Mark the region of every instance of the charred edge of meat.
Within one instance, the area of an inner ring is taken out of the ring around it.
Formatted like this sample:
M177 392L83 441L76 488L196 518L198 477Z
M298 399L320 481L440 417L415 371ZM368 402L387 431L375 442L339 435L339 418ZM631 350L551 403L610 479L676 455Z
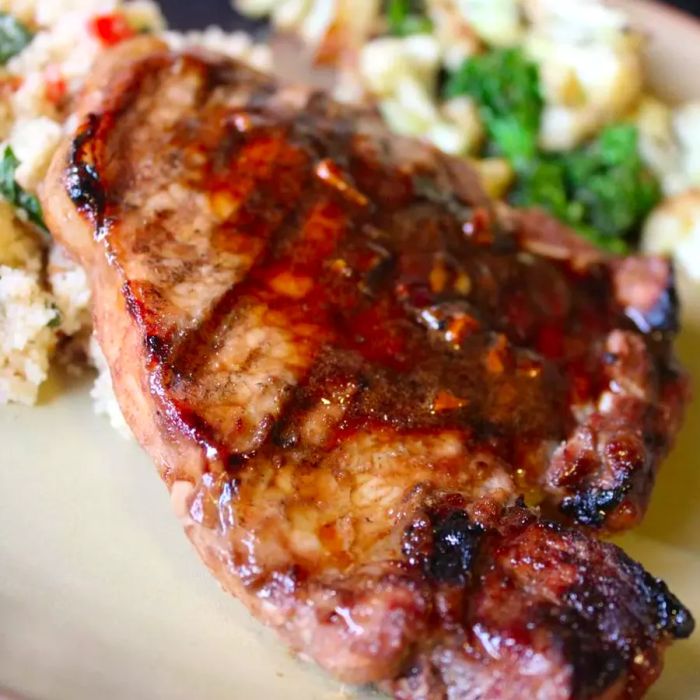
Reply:
M630 483L611 489L592 489L564 498L560 505L560 511L569 518L579 524L597 528L603 526L609 514L613 512L622 502L630 489Z
M695 621L691 613L669 589L665 582L652 576L645 571L642 580L642 594L647 602L655 604L657 612L657 628L669 634L675 639L686 639L691 636L695 628Z
M601 631L607 630L609 619L615 615L615 607L611 608L611 599L615 596L601 594L597 587L583 584L568 591L565 598L568 607L557 612L553 621L558 631L555 637L562 644L563 650L573 669L574 697L584 699L598 697L621 676L633 661L636 654L644 649L631 647L614 635L601 645ZM653 626L646 631L647 639L653 639L660 633L670 635L677 640L689 637L695 627L692 615L669 590L665 583L645 572L639 565L625 557L623 568L629 567L631 578L636 581L639 597L648 608L656 612L656 617L648 622Z
M483 527L472 522L464 510L453 510L445 514L434 510L429 510L411 523L405 530L402 546L402 550L410 565L420 567L428 578L434 581L454 585L464 585L469 577L485 531Z
M635 581L636 594L631 604L651 612L648 618L637 618L636 624L643 626L634 637L637 644L630 645L627 635L614 633L618 618L618 605L625 606L618 579L598 578L595 582L587 577L596 575L593 571L587 572L583 581L566 592L563 606L544 606L540 611L542 622L551 628L565 658L572 665L573 697L582 700L599 697L620 678L626 675L636 656L652 648L651 641L667 634L676 639L687 638L694 630L694 621L692 615L669 590L665 583L652 576L621 552L620 568L624 579Z
M73 142L70 154L70 162L66 175L65 185L68 195L77 208L92 219L97 231L101 229L104 223L106 200L106 195L94 162L95 155L91 147L92 142L95 137L100 124L100 117L95 114L90 114L85 122L80 128Z
M541 610L546 625L553 629L553 637L572 669L572 697L582 700L599 696L614 683L624 673L629 663L630 650L616 648L615 643L602 643L600 626L601 622L608 613L609 600L587 587L578 587L569 591L566 596L566 604L563 608L558 606L546 607Z

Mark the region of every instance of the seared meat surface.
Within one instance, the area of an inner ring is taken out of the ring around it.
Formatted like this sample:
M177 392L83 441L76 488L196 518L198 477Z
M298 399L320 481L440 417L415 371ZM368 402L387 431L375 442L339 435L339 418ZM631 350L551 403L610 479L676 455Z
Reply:
M584 531L623 529L639 520L647 504L657 467L679 429L688 383L673 359L672 342L677 323L672 271L661 258L607 258L538 212L513 213L486 200L469 167L417 143L389 136L373 117L303 89L286 87L217 56L172 54L149 38L121 47L97 70L82 104L80 127L56 157L43 203L53 232L88 269L94 294L96 326L126 419L159 468L190 538L221 583L296 648L345 680L380 683L399 698L638 698L659 673L663 648L692 631L692 618L667 588L610 544L599 543Z

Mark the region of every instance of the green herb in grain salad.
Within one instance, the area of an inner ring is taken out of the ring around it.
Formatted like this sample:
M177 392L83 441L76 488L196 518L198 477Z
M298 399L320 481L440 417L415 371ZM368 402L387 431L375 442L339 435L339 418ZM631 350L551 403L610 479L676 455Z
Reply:
M70 111L93 64L106 50L144 31L158 34L174 49L197 45L246 61L262 69L269 69L269 50L242 33L230 34L216 27L202 32L179 33L167 31L156 3L145 0L0 0L0 405L11 403L34 404L53 364L70 365L73 370L92 365L100 372L92 392L96 412L106 414L121 432L128 432L111 389L111 379L96 342L91 342L90 294L84 271L50 237L41 233L45 226L37 193L70 117Z
M0 66L5 65L9 59L20 53L31 41L32 35L28 28L21 22L11 15L6 13L0 12Z
M40 203L36 195L29 193L20 186L15 179L15 175L19 162L10 146L6 146L0 161L0 194L3 198L26 216L31 223L46 231L46 226L44 222Z

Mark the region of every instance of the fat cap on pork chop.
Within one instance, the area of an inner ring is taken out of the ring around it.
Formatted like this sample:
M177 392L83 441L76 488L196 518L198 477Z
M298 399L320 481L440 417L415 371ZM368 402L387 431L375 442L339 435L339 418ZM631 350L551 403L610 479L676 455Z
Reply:
M302 88L277 86L273 80L216 55L171 52L151 38L121 46L96 68L80 109L80 126L56 155L42 200L52 232L88 270L94 297L95 324L126 419L159 468L190 538L219 581L295 648L344 680L375 683L404 699L639 698L660 672L664 647L692 632L692 616L666 588L616 547L596 541L585 530L626 528L642 517L658 466L680 425L688 385L671 352L677 313L671 268L662 258L608 258L539 212L513 212L486 200L470 167L416 142L391 136L372 116Z

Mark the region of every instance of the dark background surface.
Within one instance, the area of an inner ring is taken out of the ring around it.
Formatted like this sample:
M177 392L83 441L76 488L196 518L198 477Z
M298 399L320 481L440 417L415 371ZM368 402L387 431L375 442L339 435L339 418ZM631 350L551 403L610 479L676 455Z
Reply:
M225 28L229 29L241 27L248 28L256 28L251 23L236 17L231 10L229 0L199 0L195 3L188 0L159 0L166 13L171 24L175 28L194 28L205 27L211 24L219 24ZM666 4L673 5L695 14L700 17L700 0L666 0Z
M675 0L674 2L670 3L689 12L691 12L700 17L700 0Z

